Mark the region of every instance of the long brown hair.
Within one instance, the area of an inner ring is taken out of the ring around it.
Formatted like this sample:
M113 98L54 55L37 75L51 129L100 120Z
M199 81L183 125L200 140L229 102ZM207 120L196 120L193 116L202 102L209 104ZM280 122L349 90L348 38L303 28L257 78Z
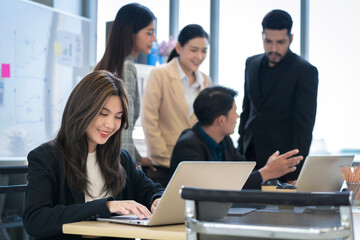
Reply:
M109 35L106 47L105 52L102 58L95 68L95 70L107 70L111 72L116 74L117 76L122 77L123 71L123 66L125 58L130 54L133 47L134 41L134 35L138 33L142 29L148 26L151 22L155 20L155 17L151 10L144 6L137 3L132 3L124 6L120 8L112 25Z
M103 70L101 71L95 71L89 74L81 80L73 90L67 102L64 110L60 129L55 139L63 161L65 176L70 187L76 191L89 194L87 187L89 181L86 172L86 164L88 153L88 146L86 130L89 126L99 114L109 97L116 95L120 97L123 108L122 120L120 129L110 137L106 143L102 145L97 145L96 153L98 162L105 181L103 192L111 193L115 195L120 192L125 185L126 181L126 173L120 163L121 145L121 133L123 129L128 127L128 96L123 81L116 77L108 71Z

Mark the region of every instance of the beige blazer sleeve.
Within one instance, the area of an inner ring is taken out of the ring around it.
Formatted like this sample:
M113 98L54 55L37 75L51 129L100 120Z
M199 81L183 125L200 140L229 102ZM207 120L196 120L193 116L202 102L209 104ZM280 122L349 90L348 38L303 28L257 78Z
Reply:
M162 92L163 85L161 77L162 75L153 70L150 74L146 84L142 98L142 104L141 119L146 141L148 156L152 161L156 165L161 165L161 159L167 160L168 155L167 150L166 143L160 131L159 126L160 107L161 103L163 97L161 92Z
M169 63L156 68L152 70L147 81L142 98L141 119L146 141L148 156L155 165L169 168L170 164L170 158L175 144L182 131L193 126L197 120L195 116L190 118L185 98L184 89L180 78L175 59ZM203 73L204 80L201 84L201 89L210 86L210 78Z

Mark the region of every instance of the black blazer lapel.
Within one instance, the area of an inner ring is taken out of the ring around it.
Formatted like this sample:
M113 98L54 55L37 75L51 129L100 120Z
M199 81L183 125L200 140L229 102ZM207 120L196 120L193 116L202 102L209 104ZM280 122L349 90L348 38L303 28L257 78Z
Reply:
M248 86L248 91L251 99L253 103L256 107L260 106L261 102L260 92L259 79L259 74L261 63L263 56L262 54L261 57L254 59L254 62L248 65L248 72L246 78L247 78Z

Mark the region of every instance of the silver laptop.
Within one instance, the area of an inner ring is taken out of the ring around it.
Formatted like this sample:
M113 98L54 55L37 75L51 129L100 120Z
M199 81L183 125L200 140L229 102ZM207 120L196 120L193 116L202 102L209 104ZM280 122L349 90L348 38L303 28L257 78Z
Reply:
M102 221L150 226L184 223L185 219L184 208L184 201L180 196L179 191L182 186L187 186L210 189L237 190L241 190L249 176L255 166L255 162L248 162L244 161L238 162L232 162L228 161L224 162L214 162L204 161L198 162L184 161L179 164L164 192L164 193L156 209L150 218L141 220L133 215L130 216L126 215L114 216L110 218L97 218L98 221ZM222 210L225 214L231 206L231 202L226 208Z
M298 178L296 183L296 187L297 191L304 192L329 192L340 191L342 186L344 182L344 178L341 171L340 166L347 166L351 165L355 155L343 155L341 156L308 156L305 161Z

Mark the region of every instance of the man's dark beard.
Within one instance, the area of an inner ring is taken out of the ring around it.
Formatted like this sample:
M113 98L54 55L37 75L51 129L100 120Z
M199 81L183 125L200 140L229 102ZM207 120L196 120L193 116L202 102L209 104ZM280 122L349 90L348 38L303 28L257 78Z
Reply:
M282 56L282 55L276 52L270 52L266 54L266 57L269 63L277 64L280 62L275 62L270 60L269 55L275 54L276 55L280 57Z
M267 58L268 56L274 54L280 57L281 57L281 54L280 54L276 52L270 52L266 54Z

